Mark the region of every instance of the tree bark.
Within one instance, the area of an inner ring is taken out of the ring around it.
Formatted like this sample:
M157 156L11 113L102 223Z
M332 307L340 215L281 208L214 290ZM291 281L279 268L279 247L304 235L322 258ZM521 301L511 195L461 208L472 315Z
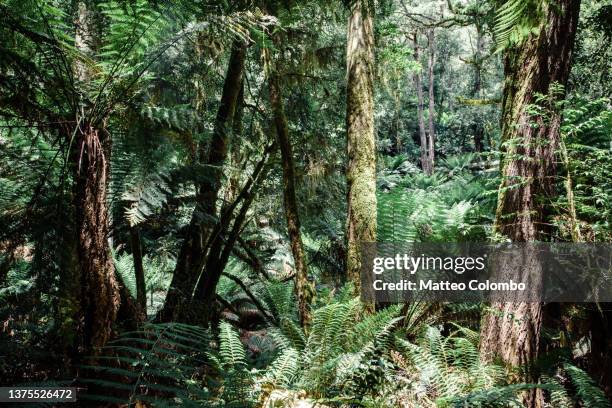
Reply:
M499 192L495 230L516 242L527 242L548 239L549 231L546 220L549 209L547 205L554 193L555 153L559 145L561 114L555 108L555 102L564 96L554 84L565 85L568 78L580 5L580 0L559 0L553 5L546 7L539 33L533 34L519 46L508 51L505 60L505 81L502 116L502 141L506 143L502 165L502 181ZM481 357L487 362L499 356L506 363L513 366L528 366L538 354L542 309L541 304L510 301L505 303L494 303L491 308L502 313L489 313L484 317L481 335ZM535 103L536 92L548 96L550 113L547 118L529 115L528 105ZM537 392L528 392L524 399L527 407L539 407L541 402ZM530 284L541 285L541 274L536 273L539 267L538 262L532 263L528 268L533 272ZM528 370L523 380L532 381Z
M182 313L181 309L190 301L201 270L201 265L205 264L206 249L204 245L208 238L208 234L216 216L216 204L218 193L220 189L224 163L227 157L229 140L229 132L231 128L242 84L246 54L246 44L235 42L232 48L220 103L210 144L207 150L201 145L199 156L200 162L213 169L212 175L206 175L203 180L199 182L196 198L197 203L187 233L187 237L183 241L169 290L163 307L158 316L159 321L169 321L177 319Z
M347 278L354 283L356 291L360 291L360 274L362 259L361 244L376 241L377 215L376 181L376 149L373 114L374 41L373 24L373 11L369 6L370 2L366 0L358 0L353 2L348 24L347 45L347 126L347 154L348 158L347 177L347 199L348 209L346 230L347 244Z
M278 74L274 71L269 77L269 94L274 117L277 140L280 149L283 173L283 194L285 215L292 254L294 259L295 277L294 281L301 326L307 326L310 321L310 304L313 290L308 279L308 272L301 235L301 227L296 196L295 179L295 168L292 147L288 129L287 121L284 110Z
M224 194L222 209L234 200L238 192L242 171L239 167L244 158L241 150L241 146L238 142L238 140L242 134L242 130L244 109L244 81L242 81L241 88L239 93L232 125L233 131L233 137L234 141L231 146L231 152L229 158L229 167L230 167L228 179Z
M424 117L424 99L422 85L421 71L418 70L413 73L413 78L416 94L417 92L417 113L420 142L420 151L421 169L427 174L432 174L429 158L428 140L426 132ZM419 62L420 56L418 41L418 36L417 32L414 32L413 37L413 48L415 61Z
M112 325L116 318L120 303L119 285L116 278L108 240L109 230L109 216L106 193L109 168L108 164L109 140L106 132L77 113L76 128L74 132L75 140L71 154L74 182L73 200L75 209L78 262L80 273L80 310L77 329L80 339L81 352L95 355L111 336ZM77 3L75 45L80 54L85 57L91 57L95 46L96 15L93 6L87 2L81 1ZM91 78L90 68L80 59L76 59L74 69L77 89L85 89L90 86ZM84 95L79 103L83 104Z
M143 259L140 236L140 232L138 226L130 227L130 241L135 275L136 287L136 296L137 302L143 314L146 314L147 305L146 302L146 291L145 274L143 264Z
M74 201L76 213L78 244L78 257L81 274L81 331L83 335L83 351L95 354L97 348L102 347L111 336L111 325L115 320L120 304L119 286L115 277L114 267L107 238L109 229L106 190L108 178L108 165L104 147L100 135L101 131L90 126L84 126L83 130L77 134L76 153Z
M434 85L434 78L435 56L436 51L435 44L435 36L434 29L430 28L427 34L428 44L428 78L429 82L428 87L428 151L429 167L430 173L433 173L435 162L435 152L434 148L436 139L434 122L435 110Z

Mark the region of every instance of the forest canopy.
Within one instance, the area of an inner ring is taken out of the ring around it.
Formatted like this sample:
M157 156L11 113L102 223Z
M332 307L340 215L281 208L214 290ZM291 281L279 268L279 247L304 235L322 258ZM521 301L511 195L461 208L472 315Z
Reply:
M75 387L79 406L155 407L170 406L217 407L610 407L612 399L612 310L610 303L504 302L416 301L394 304L364 300L361 274L365 260L364 243L612 243L612 3L594 0L235 0L0 0L0 387ZM515 266L531 258L503 260Z

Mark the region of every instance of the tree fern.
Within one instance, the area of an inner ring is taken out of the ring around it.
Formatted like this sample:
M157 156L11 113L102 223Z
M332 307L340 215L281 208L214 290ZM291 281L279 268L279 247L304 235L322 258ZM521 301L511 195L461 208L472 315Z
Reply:
M125 66L145 63L144 56L148 49L161 41L162 33L166 30L169 23L166 16L154 9L147 0L137 0L126 3L113 1L103 2L99 6L103 14L109 22L109 27L107 36L101 52L102 61L108 65L107 69L109 72L115 68L113 65L117 64L121 61L125 61Z

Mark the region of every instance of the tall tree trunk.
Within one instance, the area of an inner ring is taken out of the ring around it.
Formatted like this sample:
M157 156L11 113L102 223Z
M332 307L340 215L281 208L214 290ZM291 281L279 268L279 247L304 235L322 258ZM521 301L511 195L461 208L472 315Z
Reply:
M428 80L429 78L428 90L428 151L430 171L433 174L435 162L435 152L434 148L436 139L434 121L435 110L434 89L434 78L435 56L436 51L435 44L435 36L434 29L430 28L427 34L428 44Z
M106 192L109 168L108 164L109 140L105 131L88 122L86 117L77 116L74 147L71 153L74 181L74 191L73 198L75 207L78 261L80 272L80 326L78 330L81 336L81 347L85 353L96 354L98 348L104 345L111 335L112 324L115 320L120 304L119 285L115 277L114 267L108 242L109 224ZM91 4L80 0L77 4L75 46L83 56L91 57L95 46L95 11ZM91 80L91 71L79 58L74 67L77 89L88 88Z
M376 149L373 114L374 46L373 19L374 10L369 7L371 2L364 0L357 0L352 3L351 13L348 22L347 47L347 126L347 154L348 158L347 177L347 199L348 209L346 230L347 244L347 278L354 283L356 290L360 290L360 275L362 259L361 243L376 242L377 215L376 181Z
M232 126L233 130L233 142L231 145L231 149L229 161L229 167L230 167L228 179L224 194L222 210L225 207L235 199L239 189L240 177L242 173L242 169L239 168L240 164L243 163L244 156L241 150L241 145L238 141L242 134L242 130L244 109L244 81L242 81L241 88L238 98Z
M476 24L476 47L472 63L474 71L474 80L471 94L472 98L477 99L481 98L482 80L482 74L481 76L483 61L482 53L484 48L484 36L482 24L478 22ZM475 120L472 126L472 130L474 139L474 147L476 152L480 152L484 151L484 129L480 120Z
M502 165L502 181L499 192L495 226L496 231L516 242L526 242L547 239L548 233L546 219L549 209L546 205L554 194L555 153L559 145L561 116L555 109L555 101L565 96L557 90L556 84L565 85L568 78L580 4L580 0L560 0L546 7L539 33L533 34L517 48L508 51L505 62L505 81L502 118L502 140L507 142ZM483 359L489 361L497 356L511 366L527 366L537 357L542 316L541 303L509 302L491 305L502 313L489 313L484 317L480 345ZM551 112L548 118L530 116L527 107L535 102L534 96L537 92L549 96L550 102L546 102ZM532 271L531 284L541 286L541 274L537 274L538 262L530 262L527 256L519 262L530 264L522 270ZM539 407L541 402L536 392L529 392L525 399L527 407ZM511 265L520 266L510 260L506 260Z
M301 235L299 214L296 196L295 179L295 168L292 147L289 135L287 121L284 110L278 74L274 71L269 77L269 90L271 105L273 110L277 141L280 149L283 172L283 194L285 214L291 249L294 260L295 276L294 280L296 296L298 300L298 309L301 326L307 326L310 321L310 302L313 291L308 280L308 273Z
M425 125L424 116L424 99L422 86L421 71L419 69L413 73L413 78L416 94L417 92L417 113L420 142L420 157L422 170L427 174L431 174L431 168L429 158L428 142ZM413 44L414 58L418 63L420 56L418 41L418 35L416 31L413 36Z
M196 198L197 203L187 233L187 237L183 241L169 290L163 307L157 318L162 321L177 320L182 313L182 307L190 302L193 291L205 260L206 250L204 246L216 215L216 203L228 150L229 136L242 84L246 54L246 45L235 41L232 48L220 103L210 144L207 149L201 145L199 156L200 162L213 170L211 175L207 174L204 181L199 182Z
M143 314L146 314L147 305L146 302L146 291L145 274L143 264L143 259L140 235L140 232L138 226L134 226L130 228L130 244L132 253L135 277L136 285L136 296L137 302Z

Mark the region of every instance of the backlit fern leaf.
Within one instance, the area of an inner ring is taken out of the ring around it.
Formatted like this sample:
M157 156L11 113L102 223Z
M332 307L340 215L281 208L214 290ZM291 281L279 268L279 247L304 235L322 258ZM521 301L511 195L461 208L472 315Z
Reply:
M219 346L219 354L221 358L220 360L222 367L227 368L246 367L246 352L238 334L235 330L229 323L222 321L219 325L219 337L220 341Z
M141 112L141 116L145 119L155 124L160 125L175 130L183 132L188 131L194 132L194 133L203 131L206 124L195 111L187 108L169 108L158 106L147 106Z
M264 384L271 384L277 387L286 387L290 385L298 371L300 359L299 353L295 349L287 348L278 355L269 367L267 367L264 376L258 381Z
M154 214L166 201L173 194L170 177L163 173L151 174L143 180L123 193L122 198L127 204L125 211L125 217L131 227L135 226L143 222L150 216Z

